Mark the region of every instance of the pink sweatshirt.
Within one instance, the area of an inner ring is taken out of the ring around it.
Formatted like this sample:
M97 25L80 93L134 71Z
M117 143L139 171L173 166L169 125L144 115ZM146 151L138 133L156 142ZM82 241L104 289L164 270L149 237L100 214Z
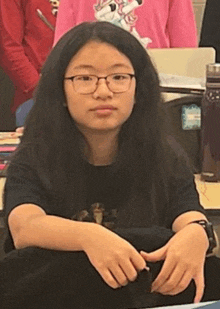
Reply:
M142 41L145 47L156 48L183 47L197 47L197 34L192 4L192 0L79 0L61 0L56 25L54 44L58 41L60 37L72 27L84 21L91 21L98 20L111 22L129 31Z

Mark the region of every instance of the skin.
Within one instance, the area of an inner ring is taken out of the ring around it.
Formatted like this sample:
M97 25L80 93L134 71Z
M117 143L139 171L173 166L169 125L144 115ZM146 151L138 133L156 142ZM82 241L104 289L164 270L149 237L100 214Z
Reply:
M207 236L202 226L191 222L199 219L207 220L203 214L195 211L190 211L179 216L173 223L173 229L176 233L165 246L153 252L149 253L141 251L141 255L149 262L155 262L163 260L164 262L162 269L152 285L152 291L166 295L175 295L180 293L186 289L191 281L194 280L196 287L196 294L194 300L195 303L200 302L204 293L204 266L206 254L209 245Z
M106 283L113 288L121 287L136 279L138 272L146 267L146 262L164 260L164 264L160 273L152 285L152 291L169 295L176 295L185 289L192 279L196 284L196 295L194 301L197 302L201 300L204 290L204 276L203 272L205 257L208 246L207 237L202 227L197 224L188 224L195 220L206 219L205 215L195 211L186 212L175 219L172 228L176 233L172 239L162 248L152 253L143 252L139 253L132 245L111 231L102 226L92 223L74 221L54 216L47 215L43 209L36 205L30 204L23 204L12 210L9 216L9 225L15 245L17 249L33 246L58 250L84 251L92 264ZM64 86L68 110L85 138L85 153L89 161L95 165L106 165L111 163L117 154L118 144L118 134L122 125L129 117L134 106L135 86L135 79L132 79L131 87L124 93L112 93L108 88L104 79L100 79L95 93L86 95L78 94L74 89L70 80L64 80ZM66 77L78 74L94 74L100 77L113 73L135 73L129 59L112 46L107 44L93 41L88 43L72 58L65 72ZM96 107L105 104L114 106L113 111L100 112Z
M73 87L71 80L64 80L64 86L68 109L79 129L83 134L87 142L85 151L89 161L96 165L108 164L111 163L117 151L117 140L118 134L122 125L129 117L133 109L136 83L134 78L132 78L130 87L126 92L120 93L114 93L110 91L104 79L99 80L97 90L92 94L81 94L76 92ZM67 67L65 77L84 74L96 75L102 77L114 73L127 73L134 74L134 69L129 59L115 48L109 44L93 41L86 44L72 59ZM113 111L96 109L99 105L110 105L114 107Z

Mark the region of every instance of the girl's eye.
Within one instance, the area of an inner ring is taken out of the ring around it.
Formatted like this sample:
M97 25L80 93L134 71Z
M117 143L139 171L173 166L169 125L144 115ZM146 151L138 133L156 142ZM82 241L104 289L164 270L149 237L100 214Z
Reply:
M115 80L124 80L128 78L126 75L122 75L118 74L117 75L113 75L112 78Z
M93 80L92 76L86 75L82 75L84 76L77 76L76 79L78 81L89 81Z

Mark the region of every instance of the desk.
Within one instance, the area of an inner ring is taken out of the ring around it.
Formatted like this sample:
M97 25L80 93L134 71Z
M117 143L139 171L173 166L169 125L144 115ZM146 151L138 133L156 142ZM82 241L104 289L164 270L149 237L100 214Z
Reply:
M200 179L200 175L198 174L196 175L195 176L195 180L197 191L198 191L201 205L206 209L208 214L211 215L220 215L220 182L205 182Z
M171 306L159 307L154 308L156 309L184 309L201 308L211 308L215 309L220 307L220 302L218 301L211 301L209 302L201 302L196 304L192 303L194 304L179 305Z

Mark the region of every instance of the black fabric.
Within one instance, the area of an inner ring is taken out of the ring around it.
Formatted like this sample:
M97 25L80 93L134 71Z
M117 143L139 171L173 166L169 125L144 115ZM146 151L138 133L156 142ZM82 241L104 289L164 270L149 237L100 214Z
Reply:
M0 288L2 308L6 309L21 308L55 308L53 309L70 308L106 308L132 308L144 306L153 306L159 304L159 299L158 295L149 294L151 282L156 276L161 266L161 263L153 264L148 264L151 268L151 274L144 270L140 273L136 281L123 288L114 290L107 285L95 269L91 265L86 255L82 252L69 252L48 250L37 248L28 248L24 249L11 251L0 263ZM117 229L117 234L131 242L135 247L150 251L157 249L165 244L171 238L173 234L169 229L155 227L146 229Z
M214 47L216 51L216 62L220 62L220 1L218 0L207 0L206 3L203 20L201 31L201 36L199 46L204 47Z
M68 309L72 308L83 309L122 309L148 307L152 308L158 306L188 303L192 303L195 295L195 284L192 282L185 291L175 296L165 296L150 292L151 281L155 279L162 266L162 262L152 263L147 263L151 270L149 273L145 270L141 272L135 282L130 283L125 287L115 290L109 287L102 279L96 270L92 267L86 255L82 252L74 252L56 251L30 247L24 249L11 251L4 260L0 262L0 300L2 309L15 309L19 308L24 309ZM131 242L137 248L141 248L149 252L159 248L164 245L172 237L173 233L168 229L157 227L137 230L121 229L117 233ZM205 272L206 283L205 293L202 301L216 300L220 300L220 278L219 274L220 264L220 260L214 256L206 259Z
M107 166L93 166L86 162L84 163L86 172L85 183L85 203L80 210L76 208L73 201L69 201L68 195L64 194L62 198L45 190L35 172L29 167L28 162L15 162L10 165L8 169L8 175L5 187L5 206L4 210L7 224L7 217L11 210L20 204L29 203L38 205L44 209L47 214L59 216L67 218L72 218L80 211L86 210L89 211L93 203L100 203L104 205L106 211L110 212L114 209L117 209L117 214L116 227L130 228L137 227L149 227L153 224L169 228L171 228L172 224L176 217L185 212L193 210L204 212L200 204L192 173L180 162L182 161L177 158L172 168L178 176L173 175L173 180L171 176L169 192L170 192L170 202L168 206L166 203L160 205L160 210L158 213L158 222L152 222L151 214L153 207L150 201L150 196L146 193L149 188L147 188L143 195L132 186L134 181L128 171L116 170L114 164ZM10 233L8 233L5 244L5 249L7 253L14 248Z
M143 195L134 185L134 181L128 170L117 169L114 164L100 167L91 166L88 162L84 162L86 174L84 179L85 183L85 202L79 210L66 193L61 197L54 192L46 191L34 170L29 167L28 160L15 161L9 166L5 192L5 210L6 219L11 210L20 204L27 203L37 204L45 210L47 214L68 218L79 219L79 212L86 211L92 216L91 208L94 202L104 206L105 210L108 214L107 219L115 221L113 231L131 243L138 250L152 251L164 246L173 234L171 230L172 224L176 217L183 213L191 210L204 211L200 205L192 174L182 162L178 155L171 169L176 171L170 177L170 185L168 189L170 197L169 206L165 203L160 205L159 222L152 222L151 214L153 207L149 194L149 187ZM123 288L115 290L111 289L102 279L83 252L65 252L48 250L36 248L28 248L20 250L13 250L14 246L8 229L8 235L5 248L8 253L0 263L0 290L3 309L24 308L42 308L64 309L72 308L95 309L151 307L171 303L193 302L194 287L192 282L185 293L181 293L177 298L171 298L149 293L151 282L156 276L162 266L162 262L150 264L151 273L144 271L140 273L136 281ZM113 218L116 210L117 216Z

